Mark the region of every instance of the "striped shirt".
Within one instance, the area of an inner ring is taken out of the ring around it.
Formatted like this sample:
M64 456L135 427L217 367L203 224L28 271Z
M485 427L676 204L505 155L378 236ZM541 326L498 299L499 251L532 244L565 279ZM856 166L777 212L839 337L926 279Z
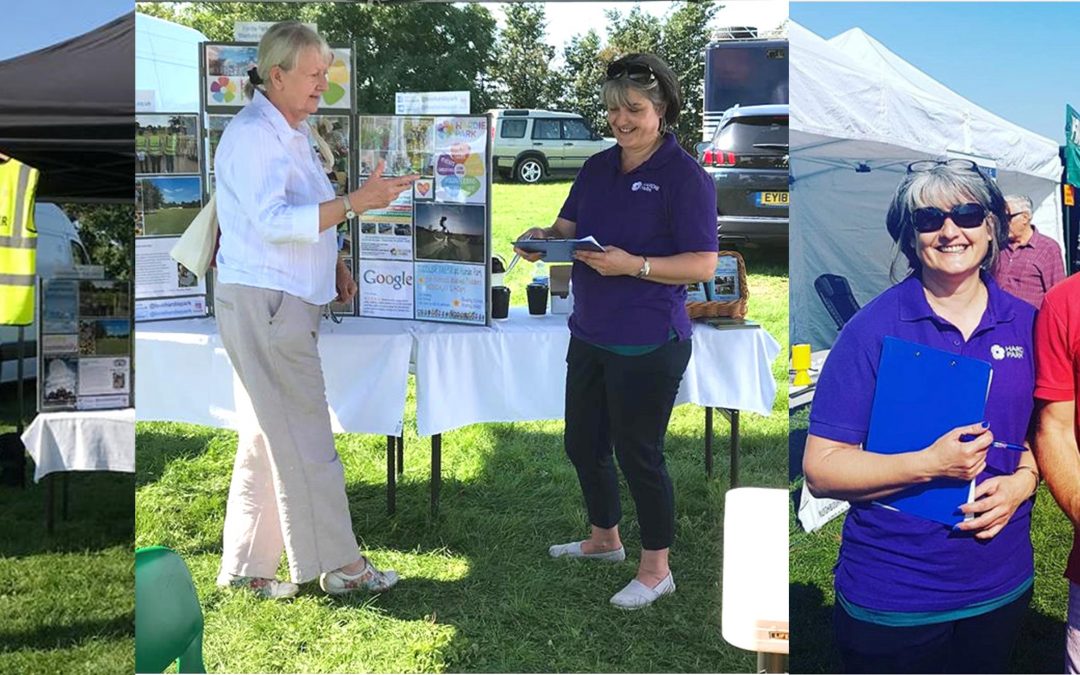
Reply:
M994 277L1002 289L1040 309L1045 294L1052 286L1065 278L1063 258L1059 244L1049 237L1041 234L1033 227L1033 233L1026 244L1011 243L1000 251L993 273Z

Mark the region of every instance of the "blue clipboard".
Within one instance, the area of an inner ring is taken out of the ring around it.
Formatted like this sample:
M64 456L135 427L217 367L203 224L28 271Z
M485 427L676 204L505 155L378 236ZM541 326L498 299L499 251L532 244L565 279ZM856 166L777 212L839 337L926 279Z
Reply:
M983 421L992 372L990 363L891 337L884 337L868 434L864 448L868 451L886 454L897 454L925 449L950 429ZM951 527L965 519L958 506L974 500L975 481L938 478L875 501L879 505L936 521Z
M580 239L523 239L512 242L515 247L530 253L539 252L544 254L542 258L546 263L563 262L574 262L573 251L582 250L601 252L605 250L592 236Z

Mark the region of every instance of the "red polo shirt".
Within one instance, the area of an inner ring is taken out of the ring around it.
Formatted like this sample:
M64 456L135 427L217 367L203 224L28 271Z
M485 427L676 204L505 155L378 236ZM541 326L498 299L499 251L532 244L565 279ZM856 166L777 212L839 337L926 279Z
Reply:
M1076 437L1080 445L1080 351L1080 274L1076 274L1058 284L1047 293L1037 318L1035 331L1036 387L1033 394L1036 398L1051 402L1072 401L1076 408ZM1080 583L1080 529L1074 533L1074 542L1065 575L1072 581Z

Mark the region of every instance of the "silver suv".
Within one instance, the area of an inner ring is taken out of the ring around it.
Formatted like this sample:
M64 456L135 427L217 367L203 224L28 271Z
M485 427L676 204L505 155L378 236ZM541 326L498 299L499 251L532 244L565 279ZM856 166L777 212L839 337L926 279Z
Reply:
M528 109L490 109L493 156L493 164L502 177L530 184L538 182L548 175L575 175L589 157L615 144L614 139L605 138L590 128L580 115L566 112Z

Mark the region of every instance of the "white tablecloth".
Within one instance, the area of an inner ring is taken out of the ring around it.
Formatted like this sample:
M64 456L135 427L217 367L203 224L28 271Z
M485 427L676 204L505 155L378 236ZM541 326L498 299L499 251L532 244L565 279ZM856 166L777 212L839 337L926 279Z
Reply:
M22 440L35 463L35 482L52 472L73 471L109 471L135 473L135 409L122 410L39 413L22 435Z
M212 318L137 324L136 330L136 384L138 420L180 421L232 429L237 428L237 412L251 409L246 393L234 373ZM324 320L320 326L319 348L334 431L396 435L402 432L412 341L405 322L347 318L340 325Z
M474 423L559 419L564 418L565 358L570 336L565 315L530 316L525 307L514 307L508 320L493 322L492 328L414 322L411 327L417 339L416 368L417 425L420 436L437 434ZM693 353L675 403L692 403L704 406L729 408L770 415L777 388L770 368L779 351L779 344L762 328L718 329L695 323L693 335Z

